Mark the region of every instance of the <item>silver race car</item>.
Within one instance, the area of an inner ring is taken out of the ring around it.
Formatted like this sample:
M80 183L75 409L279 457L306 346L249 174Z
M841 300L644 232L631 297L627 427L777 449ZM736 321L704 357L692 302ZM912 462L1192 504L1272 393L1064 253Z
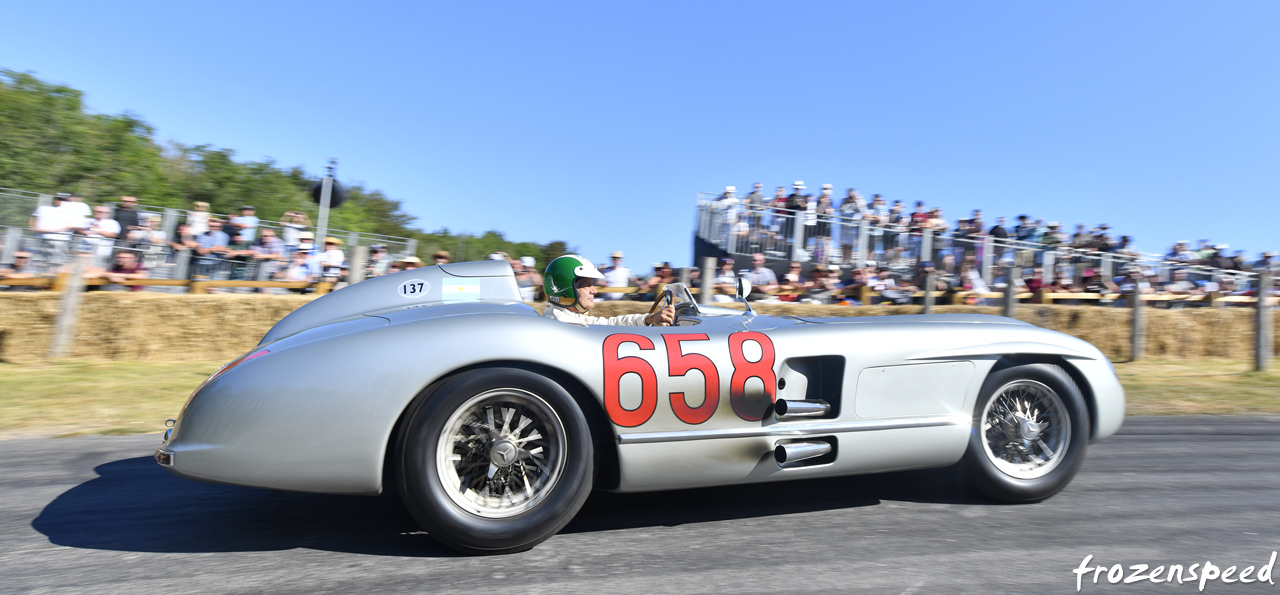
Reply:
M436 540L467 553L499 553L525 550L552 536L572 519L592 489L643 491L885 472L963 464L967 479L991 498L1013 503L1041 501L1061 490L1079 469L1088 443L1114 435L1124 420L1125 398L1111 363L1098 349L1081 340L1006 318L977 315L892 316L851 318L779 317L698 305L684 286L671 284L656 304L674 303L677 324L667 327L579 326L546 318L522 302L511 268L504 261L485 261L415 269L368 280L317 299L280 320L254 349L215 372L193 392L154 457L179 477L280 490L371 495L398 489L414 517Z

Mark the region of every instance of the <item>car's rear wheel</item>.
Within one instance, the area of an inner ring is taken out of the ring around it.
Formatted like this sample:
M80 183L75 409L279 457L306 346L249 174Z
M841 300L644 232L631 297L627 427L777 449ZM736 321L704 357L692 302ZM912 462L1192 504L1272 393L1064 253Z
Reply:
M508 368L473 370L450 378L422 393L408 414L399 452L401 493L416 521L441 543L467 553L508 553L526 550L555 534L574 517L589 493L592 481L592 443L588 424L574 399L559 384L529 371Z
M1026 364L997 369L985 381L974 411L974 426L965 460L970 479L977 488L992 499L1012 503L1036 502L1052 496L1068 484L1082 464L1090 433L1089 419L1083 397L1072 379L1061 367L1050 364Z

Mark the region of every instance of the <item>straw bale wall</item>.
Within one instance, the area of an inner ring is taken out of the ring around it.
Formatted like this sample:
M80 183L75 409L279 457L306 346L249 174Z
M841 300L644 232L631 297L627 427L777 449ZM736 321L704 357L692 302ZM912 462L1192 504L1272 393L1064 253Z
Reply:
M156 361L227 361L249 350L273 324L314 297L297 295L279 296L232 294L199 295L115 292L89 292L84 294L74 342L68 357L78 359ZM1246 308L1164 310L1147 307L1146 357L1215 357L1245 359L1252 357L1254 311ZM49 292L0 293L0 361L35 362L46 358L59 308L60 295ZM1084 339L1118 362L1130 358L1131 311L1120 307L1023 305L1016 310L1018 319ZM827 306L785 304L753 304L760 314L820 316L870 316L920 313L922 306ZM600 316L647 312L651 304L625 301L602 301L591 313ZM937 305L933 312L1000 314L999 307ZM1276 352L1280 354L1280 316L1274 316Z
M203 295L118 292L88 292L83 295L74 341L66 357L77 359L153 361L228 361L252 348L273 324L315 297L294 295L287 296L220 294ZM0 361L27 362L44 360L48 352L59 307L60 295L49 292L15 294L0 294Z

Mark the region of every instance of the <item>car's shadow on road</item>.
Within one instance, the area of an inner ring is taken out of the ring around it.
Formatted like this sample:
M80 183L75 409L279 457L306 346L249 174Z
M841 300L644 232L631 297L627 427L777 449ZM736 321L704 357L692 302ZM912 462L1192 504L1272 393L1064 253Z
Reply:
M277 493L259 489L198 483L176 478L159 468L149 456L112 461L94 468L100 476L64 492L45 507L31 525L55 544L69 547L136 552L183 553L285 550L303 548L387 556L448 557L457 555L419 530L396 496L367 497ZM983 504L988 502L965 491L954 468L853 477L636 494L595 493L562 533L577 533L687 524L877 505L883 500Z

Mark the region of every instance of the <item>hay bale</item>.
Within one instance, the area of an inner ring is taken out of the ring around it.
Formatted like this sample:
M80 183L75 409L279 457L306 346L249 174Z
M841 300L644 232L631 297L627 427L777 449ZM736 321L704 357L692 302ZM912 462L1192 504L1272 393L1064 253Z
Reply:
M84 297L76 335L69 357L88 360L187 361L229 360L252 348L271 326L315 296L243 294L190 295L143 292L88 292ZM1253 310L1246 308L1202 308L1174 310L1147 308L1147 355L1154 357L1208 357L1245 359L1252 358ZM1129 358L1132 310L1097 306L1023 305L1017 311L1017 319L1074 336L1093 344L1114 360ZM48 351L61 296L50 292L0 293L0 360L16 362L41 362ZM763 315L823 317L918 315L923 307L883 305L861 307L788 303L753 303L754 310ZM652 302L601 301L590 314L603 317L649 312ZM936 305L934 312L1000 314L999 307L951 305ZM1276 350L1280 354L1280 316L1275 317ZM545 303L530 304L541 313ZM743 309L742 304L723 304L730 308Z
M0 361L20 363L29 363L43 360L48 352L60 303L60 293L43 292L0 292Z
M233 359L253 347L271 326L288 314L311 300L313 296L287 295L219 294L206 295L109 292L92 292L85 295L72 358L149 361L200 361Z

